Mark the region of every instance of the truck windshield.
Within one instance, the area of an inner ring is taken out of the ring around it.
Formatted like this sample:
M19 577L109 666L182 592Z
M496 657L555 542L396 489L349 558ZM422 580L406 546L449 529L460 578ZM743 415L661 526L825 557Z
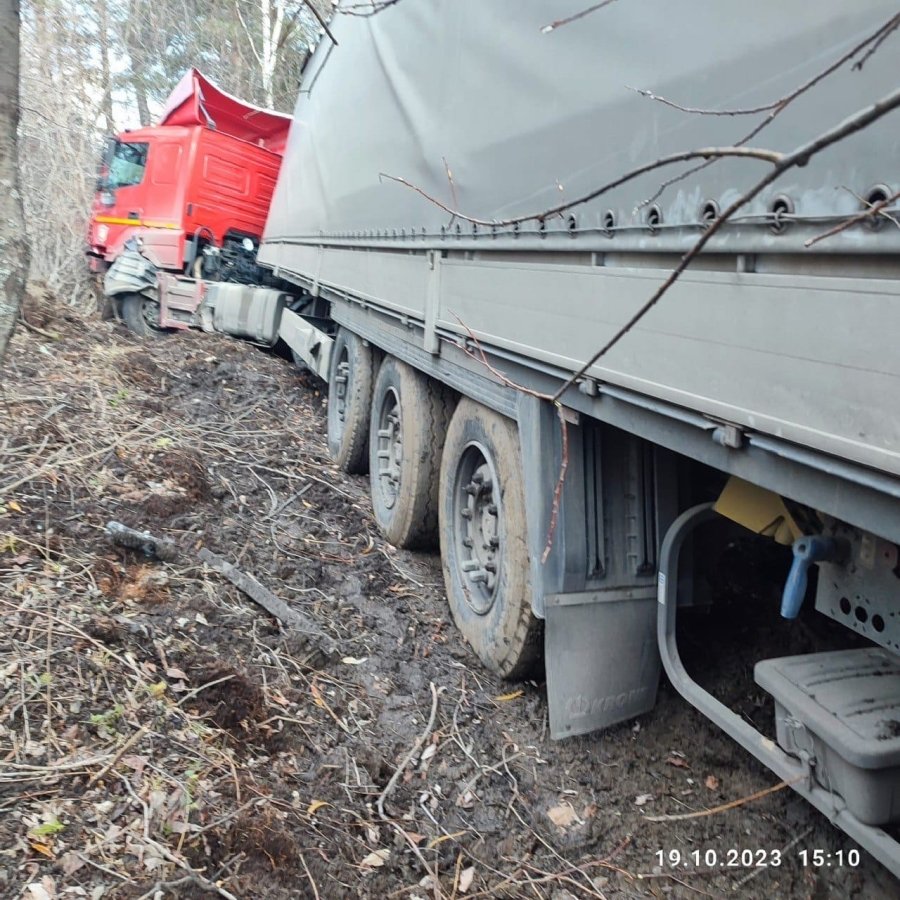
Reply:
M105 179L105 186L110 189L136 185L142 181L146 167L149 144L145 142L129 142L113 141L108 152L107 163L107 173Z

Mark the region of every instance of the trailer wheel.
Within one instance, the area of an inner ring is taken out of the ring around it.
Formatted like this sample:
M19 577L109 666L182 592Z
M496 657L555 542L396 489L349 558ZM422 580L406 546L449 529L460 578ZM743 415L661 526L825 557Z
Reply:
M122 318L129 330L140 337L157 339L171 335L173 330L160 326L159 322L160 312L159 302L140 294L125 294L120 301L120 305Z
M436 547L438 540L438 509L440 456L451 410L450 397L439 384L408 365L392 357L386 357L380 366L373 393L370 435L369 467L372 499L376 521L387 539L397 547L426 549Z
M333 350L329 383L327 429L327 438L330 455L343 471L356 474L363 474L367 471L368 459L368 433L374 363L372 348L351 332L341 328L338 332Z
M532 612L530 565L527 543L524 490L517 430L513 422L465 398L457 407L446 436L440 474L440 540L444 578L451 613L459 629L483 664L508 680L529 677L541 667L543 624Z

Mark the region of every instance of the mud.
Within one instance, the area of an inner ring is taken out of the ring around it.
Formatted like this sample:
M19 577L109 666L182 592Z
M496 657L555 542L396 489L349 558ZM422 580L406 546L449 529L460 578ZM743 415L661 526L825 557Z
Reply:
M543 685L503 683L484 670L457 636L446 606L437 555L398 551L380 539L371 517L367 479L338 473L326 456L323 386L277 356L230 340L190 333L164 342L138 343L115 323L73 323L56 317L43 325L62 334L51 350L75 380L96 375L76 362L100 353L111 359L119 380L102 388L130 423L154 416L156 438L147 446L101 454L91 463L96 484L35 479L21 491L23 513L4 520L5 531L32 536L49 520L62 552L79 551L100 591L91 613L90 637L152 671L175 701L157 713L143 755L160 767L185 744L184 720L209 728L191 751L201 760L215 744L233 755L186 806L186 821L199 827L180 836L159 834L184 860L235 897L278 899L300 897L710 897L884 898L897 896L897 882L863 852L860 866L803 867L800 850L847 851L853 843L789 789L701 818L652 824L645 817L699 811L747 797L778 780L680 699L664 680L654 712L598 735L551 742ZM729 545L711 568L710 587L720 603L682 616L680 641L687 666L706 686L759 727L772 731L772 704L752 681L752 663L758 656L821 649L835 639L827 625L804 618L795 628L777 619L777 586L784 560L776 554L761 567L751 547ZM185 874L178 869L161 879L122 856L107 861L125 881L86 866L67 876L58 861L21 851L22 813L34 799L0 788L0 844L21 848L0 856L0 894L19 897L25 885L47 875L61 888L106 889L100 896L136 898ZM227 558L312 619L340 645L340 660L311 668L303 637L291 634L226 582L190 561L201 545ZM189 562L169 566L109 544L101 527L110 518L178 541ZM21 333L11 352L8 390L18 397L39 393L46 368L31 365L41 335ZM195 882L162 888L163 896L216 896ZM4 575L31 565L7 548L1 556ZM781 866L743 866L741 850L767 861L780 851ZM87 841L91 826L71 813L69 835ZM128 804L124 787L113 778L105 788L117 803ZM85 777L62 785L63 794L87 790ZM89 404L90 388L66 402ZM125 725L108 725L124 739Z

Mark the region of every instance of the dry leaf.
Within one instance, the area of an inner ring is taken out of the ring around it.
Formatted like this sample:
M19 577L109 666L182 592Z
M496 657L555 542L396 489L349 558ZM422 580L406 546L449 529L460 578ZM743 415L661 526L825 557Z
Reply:
M653 794L641 794L636 797L634 803L638 806L642 806L653 799Z
M7 508L16 512L22 513L22 508L15 500L11 500L6 503Z
M474 879L475 871L474 867L468 867L460 872L458 887L459 893L466 893L472 885Z
M374 851L366 856L361 862L359 866L366 868L374 868L383 866L390 855L390 850L385 848Z
M666 759L666 763L674 767L681 768L690 768L689 765L685 759L681 757L672 755Z
M350 665L361 665L367 661L368 657L362 658L357 658L348 656L342 658L341 661L343 664Z
M556 826L562 829L567 828L578 821L578 817L573 807L567 803L563 803L549 809L546 814Z
M420 758L423 762L435 755L437 748L435 744L429 744L423 751Z
M32 850L50 859L54 859L55 855L50 845L39 841L30 840L29 844Z
M324 801L320 800L315 800L309 804L307 811L308 814L312 815L320 809L327 806L330 806L330 804Z
M68 876L73 874L87 864L75 852L69 851L60 858L60 865L64 874Z
M717 790L719 787L719 779L715 775L709 774L711 775L707 775L704 781L705 786L710 790Z
M498 695L493 699L497 702L507 702L518 698L524 695L524 690L520 689L509 693Z
M170 678L178 679L186 681L188 680L188 675L181 670L175 667L171 667L166 669L166 676Z
M456 805L465 809L470 809L475 806L476 798L471 791L467 791L456 799Z

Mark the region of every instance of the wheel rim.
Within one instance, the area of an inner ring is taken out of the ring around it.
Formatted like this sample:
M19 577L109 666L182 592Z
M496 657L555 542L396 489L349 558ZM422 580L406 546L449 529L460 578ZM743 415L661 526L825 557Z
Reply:
M343 433L347 410L347 402L350 373L350 366L348 350L344 347L338 360L335 372L333 398L333 406L335 413L338 435Z
M395 388L390 388L385 392L380 405L376 442L377 482L384 505L389 509L393 508L400 491L402 455L402 429L400 400Z
M468 444L461 455L454 482L452 515L455 527L456 559L464 596L468 605L479 615L486 615L494 607L503 559L503 547L500 524L502 511L499 483L492 456L483 445L475 442Z

